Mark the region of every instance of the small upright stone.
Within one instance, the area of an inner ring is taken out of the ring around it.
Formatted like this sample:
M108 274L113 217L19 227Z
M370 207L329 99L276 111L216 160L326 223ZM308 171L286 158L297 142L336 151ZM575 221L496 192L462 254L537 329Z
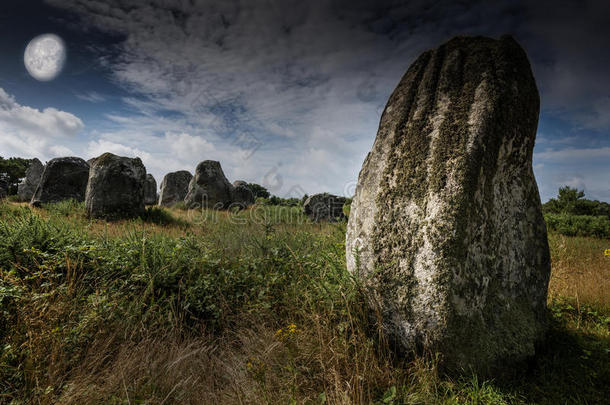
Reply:
M233 187L230 182L226 178L219 162L217 161L206 160L198 164L194 176L190 182L187 195L184 200L188 208L200 208L225 209L229 207L232 201L232 191Z
M170 206L183 201L188 191L189 183L193 177L190 172L183 170L166 174L162 181L159 199L159 206Z
M146 178L146 170L141 160L137 158L120 157L110 153L105 153L92 161L90 170L85 202L86 212L90 217L108 219L131 218L136 217L141 214L144 209L144 190Z
M20 201L25 202L25 201L29 202L32 198L41 179L44 168L43 164L36 158L34 158L29 166L26 171L26 176L18 186L18 190L17 194Z
M31 201L31 206L40 206L41 204L59 202L64 200L73 199L80 202L84 201L89 174L89 164L81 158L75 157L63 157L51 159L44 168L39 184L37 186Z
M233 186L236 187L243 186L248 187L248 183L245 181L241 180L237 180L233 182Z
M152 175L153 174L147 174L145 183L144 200L145 205L153 205L157 204L158 200L157 195L157 185L156 181Z
M343 207L346 201L346 198L337 196L327 193L319 193L311 196L307 198L303 205L304 213L309 216L312 220L316 222L324 220L325 221L335 222L345 218L345 215L343 211Z
M361 169L348 223L346 238L347 269L362 278L370 291L369 299L391 341L404 352L420 349L440 353L442 364L450 369L483 372L493 371L534 354L536 344L545 336L547 290L550 272L549 248L537 185L532 169L532 155L538 122L539 96L526 54L511 37L505 36L498 40L482 37L456 37L434 50L425 52L412 64L391 96L383 113L375 142Z

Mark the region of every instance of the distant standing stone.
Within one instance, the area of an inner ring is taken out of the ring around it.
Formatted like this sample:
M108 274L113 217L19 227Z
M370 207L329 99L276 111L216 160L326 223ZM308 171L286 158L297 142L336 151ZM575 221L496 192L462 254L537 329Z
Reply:
M254 204L255 200L253 193L247 185L241 184L246 182L235 181L231 191L231 207L237 207L241 209L244 209Z
M237 180L233 182L233 186L236 187L243 186L248 187L248 183L245 181L241 180Z
M3 179L0 179L0 199L6 198L8 195L8 190L9 186L7 182Z
M36 158L34 158L29 166L26 171L25 177L22 181L18 186L18 190L17 194L20 201L25 201L29 202L32 198L41 179L44 168L43 164Z
M314 221L322 221L322 220L334 222L345 218L343 207L346 201L346 198L337 196L327 193L319 193L311 196L307 198L303 205L304 213L310 217Z
M147 174L146 177L144 197L144 203L147 205L153 205L157 204L158 200L157 193L157 185L156 181L152 175L153 174Z
M146 170L140 158L121 157L110 153L105 153L92 161L86 193L85 205L87 214L91 217L109 219L132 218L141 214L144 209L144 193L146 178Z
M183 201L188 191L189 183L193 177L190 172L182 170L175 172L169 173L162 179L159 201L159 206L170 206Z
M40 181L32 198L31 205L35 206L39 206L44 203L52 203L70 199L78 201L84 201L89 174L89 164L82 159L77 157L63 157L50 160L44 168Z
M545 335L547 289L550 271L549 250L538 190L532 169L532 156L539 112L539 96L526 54L510 36L497 40L481 37L456 37L434 50L425 52L412 64L391 96L383 113L375 142L361 169L347 227L346 250L348 270L362 278L370 290L370 305L377 309L387 336L401 350L409 352L417 348L439 352L443 366L456 370L492 371L534 354L535 346Z
M226 178L219 162L207 160L199 163L196 169L195 175L191 180L185 202L188 208L200 208L225 209L229 207L232 201L232 191L233 187L230 182Z

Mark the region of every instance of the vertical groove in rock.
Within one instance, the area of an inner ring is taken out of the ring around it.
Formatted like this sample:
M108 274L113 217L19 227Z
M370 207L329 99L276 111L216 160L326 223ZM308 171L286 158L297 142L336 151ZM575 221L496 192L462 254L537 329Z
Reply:
M346 248L348 269L359 274L370 288L372 305L378 305L386 334L405 352L419 346L440 351L448 367L488 369L506 360L518 360L532 354L534 345L544 333L545 298L550 267L546 231L541 213L539 196L531 165L539 105L538 93L526 55L512 38L457 37L419 57L409 69L391 96L382 117L377 138L360 174L347 229Z

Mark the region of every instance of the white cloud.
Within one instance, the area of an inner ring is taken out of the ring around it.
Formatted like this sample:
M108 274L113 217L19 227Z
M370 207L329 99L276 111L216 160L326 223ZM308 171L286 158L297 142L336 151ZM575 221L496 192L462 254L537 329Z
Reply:
M91 92L83 93L76 94L76 97L82 100L87 101L93 103L99 103L105 101L106 101L106 97L101 94L94 91Z
M543 152L536 152L534 155L535 159L546 161L581 161L585 162L594 159L610 159L610 147L601 147L597 148L568 148L556 150L551 149Z
M0 88L0 150L5 154L26 157L37 157L44 159L57 156L61 153L70 151L65 146L59 147L57 143L74 137L85 128L83 122L73 114L50 107L40 110L27 106L20 105L13 97Z
M134 148L128 146L103 139L89 142L86 151L86 157L89 158L96 157L104 153L109 152L118 155L130 157L139 157L143 160L149 160L152 158L151 154L140 149Z
M69 148L64 146L58 145L54 145L56 146L51 146L49 149L52 158L53 157L58 157L73 156L76 154Z
M589 5L582 10L595 24L573 23L578 5L563 8L534 5L521 6L510 2L481 2L475 6L441 1L430 7L423 2L393 2L391 7L383 2L352 1L344 3L337 1L316 3L294 0L255 2L248 0L207 0L173 3L171 10L165 1L144 2L132 0L46 0L50 3L81 14L86 26L123 34L119 58L109 59L115 82L133 94L122 101L139 114L114 113L106 116L111 128L95 135L89 149L101 153L105 147L126 154L140 154L149 169L158 177L172 170L193 169L200 159L220 160L228 177L275 184L274 192L283 196L295 187L310 193L325 191L340 193L353 183L374 140L382 107L415 56L456 33L492 35L513 31L532 56L543 55L531 60L543 94L543 109L564 112L562 118L576 120L581 127L600 129L610 124L607 98L609 83L602 52L589 56L588 38L596 38L595 49L605 49L605 36L590 33L605 24L603 14ZM539 137L538 144L558 147L572 145L576 148L537 152L534 156L537 171L544 173L549 185L555 185L547 175L555 163L607 159L607 148L586 148L571 136L560 139ZM236 141L242 133L254 138L256 149Z
M167 132L164 140L168 145L174 156L179 159L182 160L192 161L200 157L205 154L212 156L215 152L214 146L209 142L199 136L192 136L186 133L173 133Z

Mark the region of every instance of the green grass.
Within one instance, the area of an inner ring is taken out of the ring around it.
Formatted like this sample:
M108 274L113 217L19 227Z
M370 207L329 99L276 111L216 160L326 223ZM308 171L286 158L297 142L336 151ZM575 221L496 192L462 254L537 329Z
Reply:
M554 271L550 304L553 329L539 356L517 375L501 380L484 380L476 376L452 377L439 374L434 357L401 359L388 350L381 333L370 325L362 290L345 268L345 224L311 224L297 207L260 206L236 213L153 208L137 220L108 223L86 219L82 204L67 202L36 209L12 203L0 204L0 403L149 404L215 403L230 404L292 403L331 404L452 404L603 403L610 395L606 384L610 377L609 311L606 306L608 290L592 288L608 279L609 260L595 254L608 240L549 235ZM579 262L584 262L588 271L580 271ZM576 276L569 275L571 267L580 273Z

